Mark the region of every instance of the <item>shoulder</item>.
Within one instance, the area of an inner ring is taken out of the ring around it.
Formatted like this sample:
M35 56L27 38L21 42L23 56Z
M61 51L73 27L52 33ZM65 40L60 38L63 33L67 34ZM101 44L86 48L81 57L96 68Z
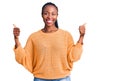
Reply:
M69 39L73 38L71 33L69 31L61 29L59 29L61 33L65 38Z
M71 34L69 31L61 29L58 29L63 33L72 35Z
M32 32L29 37L30 38L34 38L38 36L40 31L39 29L38 31Z

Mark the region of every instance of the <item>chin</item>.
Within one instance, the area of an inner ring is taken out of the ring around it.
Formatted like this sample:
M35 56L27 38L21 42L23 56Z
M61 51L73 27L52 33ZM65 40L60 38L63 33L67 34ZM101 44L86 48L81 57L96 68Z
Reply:
M46 24L47 27L55 26L53 24Z

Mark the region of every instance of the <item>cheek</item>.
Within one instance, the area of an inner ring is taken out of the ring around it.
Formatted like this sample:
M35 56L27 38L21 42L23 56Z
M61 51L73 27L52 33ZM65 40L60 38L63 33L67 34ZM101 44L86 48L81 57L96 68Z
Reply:
M41 16L43 17L41 18L46 19L46 16L44 15Z
M53 19L56 20L57 20L57 16L54 16Z
M46 17L44 16L42 16L43 21L45 21Z

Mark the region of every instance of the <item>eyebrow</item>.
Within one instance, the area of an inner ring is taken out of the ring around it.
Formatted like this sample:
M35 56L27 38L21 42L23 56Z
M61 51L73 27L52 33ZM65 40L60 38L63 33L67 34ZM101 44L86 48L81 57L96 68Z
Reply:
M43 11L43 13L53 13L57 14L58 12L53 11L55 12Z

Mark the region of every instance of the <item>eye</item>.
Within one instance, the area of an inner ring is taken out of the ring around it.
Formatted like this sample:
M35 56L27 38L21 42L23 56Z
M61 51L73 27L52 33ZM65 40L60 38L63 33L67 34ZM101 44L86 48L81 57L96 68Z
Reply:
M48 15L48 13L46 12L44 12L43 15Z
M53 16L57 15L57 13L52 13Z

